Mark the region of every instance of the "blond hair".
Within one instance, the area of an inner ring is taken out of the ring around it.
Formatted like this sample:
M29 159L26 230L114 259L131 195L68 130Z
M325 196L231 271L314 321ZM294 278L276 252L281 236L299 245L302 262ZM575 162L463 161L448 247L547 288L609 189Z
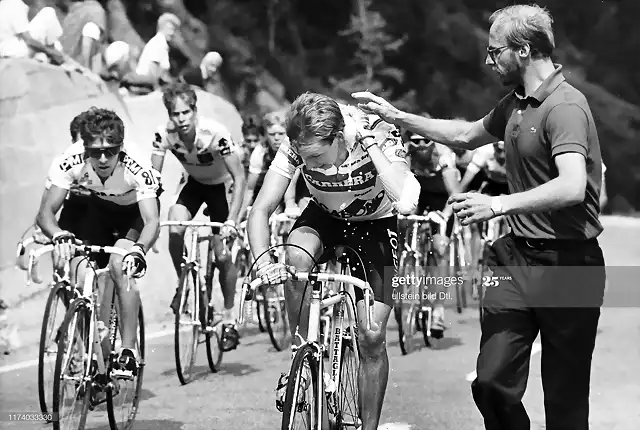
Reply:
M550 57L555 47L555 41L552 27L553 19L547 9L534 4L532 5L514 5L503 8L496 11L490 16L489 20L499 33L503 31L506 43L511 47L520 47L529 45L533 57L537 56Z

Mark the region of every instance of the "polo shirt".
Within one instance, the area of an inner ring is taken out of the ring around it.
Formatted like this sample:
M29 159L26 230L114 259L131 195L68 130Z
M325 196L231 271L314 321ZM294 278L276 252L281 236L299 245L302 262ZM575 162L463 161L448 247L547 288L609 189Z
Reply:
M512 233L520 237L540 239L567 239L582 240L597 237L603 229L598 219L602 172L601 154L596 127L588 102L582 93L568 83L562 73L562 65L555 64L555 70L532 95L526 96L522 87L516 88L504 97L482 122L489 133L505 142L506 170L509 193L523 192L539 186L558 176L558 171L554 161L556 155L573 152L581 154L586 158L587 182L585 196L583 202L559 210L513 215L506 217Z

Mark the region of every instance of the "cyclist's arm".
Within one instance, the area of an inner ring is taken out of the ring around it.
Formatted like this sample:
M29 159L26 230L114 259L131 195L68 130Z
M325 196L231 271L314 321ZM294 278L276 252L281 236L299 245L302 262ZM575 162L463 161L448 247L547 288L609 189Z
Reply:
M41 228L43 232L48 238L52 238L58 232L63 231L59 227L55 216L62 206L69 190L53 185L51 185L49 189L45 189L42 197L41 204L36 220L37 225Z
M258 256L268 249L270 245L270 239L269 218L273 213L283 198L291 179L280 174L271 169L267 173L260 192L257 197L253 205L247 221L247 233L251 250L254 258ZM257 264L271 261L268 253L256 260Z
M239 224L240 221L239 217L243 202L243 195L245 191L246 180L244 168L242 165L240 156L237 152L233 152L224 158L224 162L226 167L233 179L234 185L233 194L230 205L228 219L232 220Z
M246 218L246 212L247 208L252 202L253 197L259 176L258 174L252 173L250 171L247 181L247 187L240 212L240 219Z
M608 201L608 198L606 188L606 182L605 177L606 167L603 162L602 165L602 179L600 196L599 201L600 208L601 212L602 210L606 205Z
M293 176L284 196L285 207L296 207L296 193L297 181L300 179L301 169L297 169Z
M157 198L146 198L138 201L138 204L140 212L144 225L137 243L141 244L145 252L149 252L148 251L156 240L158 236L160 228L159 211L159 202Z
M152 167L156 170L161 173L163 168L165 158L166 150L166 142L163 136L164 132L160 129L155 133L155 137L152 144L152 152L151 159Z

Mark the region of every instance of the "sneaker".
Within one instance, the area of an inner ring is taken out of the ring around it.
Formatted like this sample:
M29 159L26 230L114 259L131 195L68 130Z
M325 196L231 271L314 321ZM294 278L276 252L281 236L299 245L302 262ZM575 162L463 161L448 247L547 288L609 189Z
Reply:
M119 354L114 359L112 363L111 375L119 379L133 379L138 374L138 364L135 352L128 348L122 348Z
M238 347L239 341L239 335L235 327L235 324L223 324L223 338L222 336L223 344L223 351L226 352L234 350Z
M444 307L439 306L434 308L432 312L431 335L433 338L438 339L442 338L445 329L444 314Z

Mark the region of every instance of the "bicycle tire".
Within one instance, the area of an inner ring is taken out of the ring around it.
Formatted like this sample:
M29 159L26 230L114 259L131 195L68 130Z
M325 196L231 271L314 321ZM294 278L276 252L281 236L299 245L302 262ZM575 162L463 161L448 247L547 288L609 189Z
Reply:
M183 267L180 277L181 298L179 307L174 320L174 351L177 376L182 385L187 384L193 378L191 372L195 361L199 339L199 330L198 295L196 291L198 283L198 274L193 263L189 263ZM185 303L189 298L189 294L193 300L193 305L191 305L189 310L191 317L189 324L191 329L187 328L182 336L186 336L186 332L191 332L193 337L187 346L189 355L183 359L181 352L181 324L181 317L182 313L185 309ZM193 288L186 287L189 275L193 281ZM183 364L186 365L183 369Z
M318 364L315 358L315 350L313 346L309 344L304 344L297 350L292 362L286 387L285 404L283 410L281 429L286 430L300 429L292 426L297 412L301 412L303 406L298 404L298 389L305 362L308 361L310 383L306 393L313 396L312 402L305 402L304 411L311 412L306 414L309 419L309 423L306 427L307 430L315 430L320 428L319 423L315 422L320 406L320 401L317 397L320 382L318 378Z
M264 296L263 304L264 308L264 319L267 331L269 335L272 344L277 351L282 351L291 345L291 337L288 318L285 301L284 288L284 283L276 286L268 287L263 290Z
M359 392L358 375L360 363L360 353L358 341L357 318L357 313L351 301L347 300L341 303L345 307L347 315L344 321L352 321L356 323L350 327L348 332L343 331L342 345L340 367L340 386L337 387L337 411L334 427L335 430L342 430L348 428L358 428L362 425L359 398ZM346 380L346 375L343 375L343 371L347 366L347 356L353 355L355 364L350 372L347 368L345 373L350 374L355 377L350 382L346 384L343 390L343 384ZM350 414L346 415L341 399L349 397L353 403L355 408ZM341 396L341 393L351 391L350 395ZM351 419L346 419L345 415Z
M415 350L415 345L414 336L417 331L416 318L417 314L415 304L410 301L406 304L401 295L397 297L394 302L394 315L398 325L399 339L399 345L403 355L407 355ZM402 279L409 279L408 277L415 273L415 258L402 256L400 265L399 266ZM401 294L406 295L408 292L408 285L403 285ZM414 261L413 270L408 262Z
M450 245L450 266L452 273L450 273L450 276L457 276L461 269L459 259L458 235L457 234L453 236ZM462 290L463 286L456 282L455 285L456 307L457 312L460 314L462 313Z
M263 321L264 319L262 314L264 306L263 304L264 300L264 287L260 286L255 296L255 302L258 325L259 331L264 334L267 330L266 327L266 323ZM261 294L262 299L258 300L258 294Z
M138 410L142 388L145 362L145 334L144 317L142 304L140 303L138 315L138 343L139 365L138 372L135 378L135 386L131 410L127 415L127 420L123 425L119 425L115 412L116 406L114 401L117 396L114 397L113 388L107 389L107 410L109 423L111 430L130 430L133 425ZM112 335L111 351L115 351L115 342L116 336ZM116 315L116 321L115 328L119 331L118 319ZM121 395L123 390L116 394ZM111 383L109 386L112 387Z
M70 329L73 329L71 339L76 339L76 329L79 322L84 321L80 330L80 338L82 341L82 347L89 357L90 351L86 351L91 345L89 331L91 316L91 312L84 299L78 299L71 304L67 312L62 326L60 338L58 340L58 347L54 374L52 414L57 417L53 422L53 430L60 430L64 415L61 411L60 391L61 387L63 367L66 368L71 362L72 351L66 354L67 349L72 349L74 344L67 348L67 342L69 335ZM84 428L89 408L89 404L91 389L90 367L83 369L80 385L79 383L75 397L82 395L80 416L77 425L71 426L74 428ZM79 361L85 364L91 361L83 357L83 359Z
M43 414L47 415L49 409L48 408L52 406L51 402L47 402L47 394L53 394L53 390L51 386L45 388L45 365L51 360L45 355L52 339L53 330L49 330L50 322L54 326L53 329L59 331L55 338L58 338L62 325L61 323L56 329L55 324L55 316L57 313L57 305L60 301L66 309L62 317L62 323L64 323L64 319L68 305L65 292L67 285L65 282L59 282L52 287L46 302L40 336L38 358L38 389L40 409ZM55 311L52 322L51 317L52 311ZM55 371L55 361L54 364L53 374Z

